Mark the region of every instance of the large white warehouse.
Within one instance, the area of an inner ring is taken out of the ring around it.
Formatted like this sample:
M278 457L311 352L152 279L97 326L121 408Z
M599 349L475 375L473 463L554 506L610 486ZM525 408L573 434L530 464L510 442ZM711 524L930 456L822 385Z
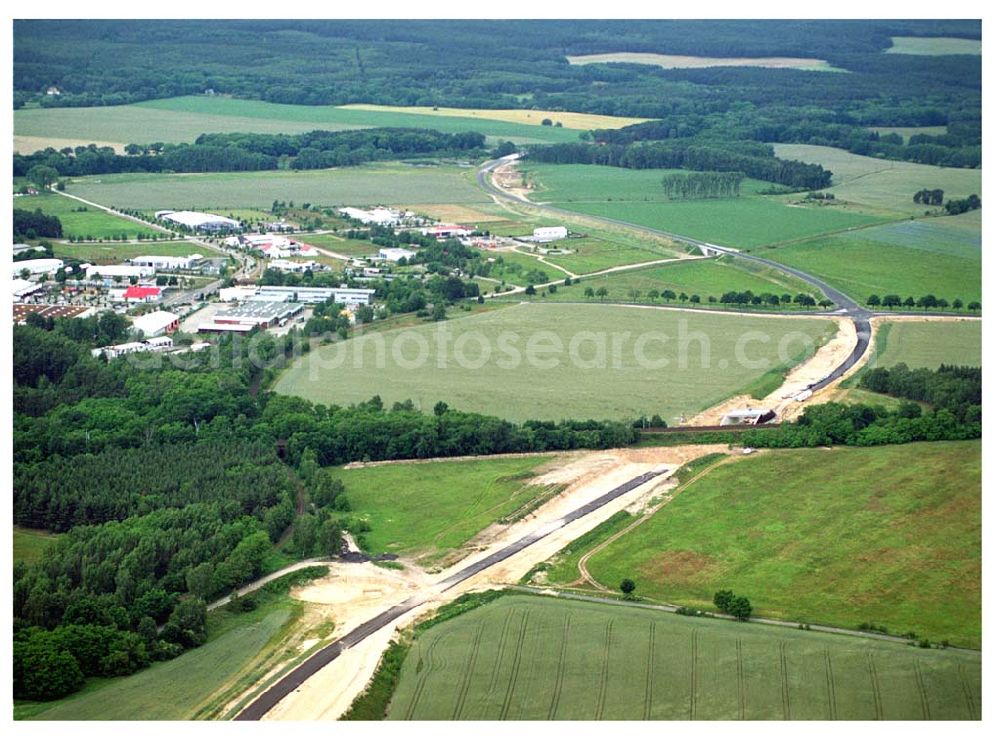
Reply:
M228 231L241 229L240 223L233 219L210 213L203 213L191 211L179 211L163 210L156 213L156 218L165 220L188 227L194 230L215 231Z

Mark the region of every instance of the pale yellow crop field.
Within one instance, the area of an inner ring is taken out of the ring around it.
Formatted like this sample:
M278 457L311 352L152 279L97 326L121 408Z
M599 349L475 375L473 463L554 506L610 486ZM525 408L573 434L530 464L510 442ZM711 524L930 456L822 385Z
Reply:
M346 109L407 113L425 115L485 119L524 124L534 124L541 125L541 121L546 118L561 123L564 128L577 130L616 129L647 121L648 118L622 117L584 113L541 110L507 109L463 109L463 108L388 106L365 104L354 104L341 106Z
M609 53L571 56L566 57L570 64L576 65L598 63L630 63L654 65L666 69L680 69L722 67L750 67L783 68L818 71L841 71L824 60L818 59L787 57L769 57L753 58L731 57L707 57L628 52Z

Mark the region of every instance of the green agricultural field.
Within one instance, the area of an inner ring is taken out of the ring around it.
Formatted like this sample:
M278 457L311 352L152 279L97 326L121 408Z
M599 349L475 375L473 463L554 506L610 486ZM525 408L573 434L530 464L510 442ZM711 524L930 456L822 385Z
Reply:
M366 547L376 554L388 552L419 558L423 564L435 564L445 555L460 548L482 530L553 492L553 488L530 482L542 466L551 461L550 457L530 457L392 464L350 469L333 469L329 471L344 483L353 514L367 519L373 529L364 535Z
M945 200L964 198L971 194L982 194L982 169L950 168L862 156L837 148L799 144L774 144L776 155L783 158L821 165L833 173L833 186L823 191L832 193L839 200L857 205L875 214L893 217L923 215L930 207L912 202L914 193L922 189L944 189Z
M14 526L13 533L13 562L23 562L27 564L31 564L37 561L48 547L59 538L59 535L44 531Z
M967 441L864 448L837 447L766 452L715 468L647 521L594 555L588 563L589 572L602 584L615 588L624 576L637 580L637 593L651 599L710 609L715 591L727 588L749 597L757 615L853 628L866 621L960 646L979 647L981 635L981 441Z
M565 278L567 273L541 261L534 256L524 253L509 250L494 254L485 253L484 257L497 259L489 278L505 281L509 283L521 286L527 285L529 281L527 277L529 273L536 273L536 278L530 280L534 283L543 283ZM538 272L544 275L544 279L537 278Z
M160 231L134 221L116 216L55 193L20 197L14 197L13 208L33 211L40 208L45 214L57 216L62 224L64 237L75 236L102 238L118 237L124 235L133 240L140 232L145 235L162 234Z
M740 392L765 374L791 358L828 340L835 326L829 320L690 313L596 304L520 304L464 318L402 330L385 331L317 348L291 365L278 379L274 390L324 403L348 404L379 394L387 404L408 399L427 412L441 399L457 409L481 412L514 420L607 418L626 419L658 413L672 423Z
M942 364L980 366L982 362L982 324L980 320L960 321L901 321L884 323L878 327L876 342L876 352L869 365L888 367L904 362L911 368L925 367L935 369Z
M893 44L885 53L889 53L933 56L962 54L981 55L982 51L982 40L948 37L892 37Z
M366 240L344 238L328 234L303 234L295 236L297 240L341 255L364 258L378 253L380 247Z
M186 256L196 254L208 257L219 257L221 253L189 242L162 242L148 241L143 243L54 243L52 247L54 256L58 258L73 259L95 263L119 263L129 258L142 255Z
M532 200L557 203L578 202L642 201L665 202L661 181L665 175L671 173L687 173L680 169L630 169L608 166L581 164L541 164L528 161L519 165L519 169L525 173L534 187ZM772 188L772 183L748 179L743 182L741 189L744 196Z
M773 248L760 249L756 252L767 258L787 264L822 278L862 303L871 295L897 294L905 299L910 295L916 299L931 293L950 302L957 298L964 302L981 301L981 250L977 234L970 234L941 222L945 217L928 221L905 221Z
M281 606L269 606L241 616L223 631L210 632L210 642L169 661L156 663L128 677L92 680L83 690L62 700L46 704L27 703L15 708L15 716L20 718L50 720L186 720L191 719L260 655L262 650L277 639L293 614L293 603Z
M447 165L418 167L401 164L374 164L350 168L310 171L280 170L276 171L191 174L124 174L74 179L67 185L67 191L92 201L119 207L146 210L173 208L209 209L232 208L270 208L274 200L308 202L320 206L383 204L392 205L417 205L421 203L474 203L487 201L488 197L475 186L471 169Z
M403 663L401 677L387 712L390 720L862 720L979 720L982 708L981 657L976 652L915 649L905 645L798 630L679 616L671 613L597 603L517 595L505 597L434 626L418 636Z
M341 130L374 127L411 127L435 129L444 132L481 132L491 140L508 139L520 144L557 142L578 140L579 130L462 116L444 116L380 110L352 109L330 106L289 105L221 97L191 96L143 102L131 105L88 108L40 108L15 111L14 135L51 140L53 147L62 147L56 142L67 139L122 143L193 142L199 134L215 132L298 133L316 130Z
M758 268L755 263L749 268L727 256L716 259L691 259L582 279L580 283L569 286L559 286L557 292L545 294L545 301L601 301L597 297L589 298L585 296L585 289L607 288L606 302L635 302L629 291L635 289L641 293L637 303L652 304L664 304L661 298L653 300L647 295L652 289L660 293L667 289L690 295L697 294L701 299L701 306L719 308L718 304L708 304L709 295L718 297L727 291L741 291L750 290L756 293L795 294L802 292L818 296L818 292L804 282L771 268ZM510 298L525 299L523 293ZM543 298L539 295L533 298L537 301Z
M799 239L876 223L880 219L835 207L788 204L783 196L749 196L736 199L688 201L577 202L570 203L554 202L557 206L584 214L594 215L654 228L716 244L745 249L766 244Z

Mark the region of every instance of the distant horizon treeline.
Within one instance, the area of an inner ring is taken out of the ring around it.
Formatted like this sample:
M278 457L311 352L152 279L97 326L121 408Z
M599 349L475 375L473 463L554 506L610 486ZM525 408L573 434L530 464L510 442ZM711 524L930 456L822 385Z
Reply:
M31 154L13 154L13 176L25 176L34 166L51 166L62 176L83 176L114 173L213 172L275 170L284 166L294 169L313 169L358 165L373 161L426 156L469 155L483 151L486 139L480 132L444 133L430 129L400 128L372 128L337 132L318 130L300 134L218 133L200 135L194 143L165 144L160 142L143 144L132 143L125 147L126 155L120 155L111 147L100 147L95 144L57 150L51 147Z

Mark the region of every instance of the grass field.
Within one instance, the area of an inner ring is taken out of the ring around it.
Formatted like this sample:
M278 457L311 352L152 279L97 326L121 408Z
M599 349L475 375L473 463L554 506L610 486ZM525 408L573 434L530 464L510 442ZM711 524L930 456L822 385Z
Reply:
M833 173L833 186L825 190L833 194L839 200L856 204L875 214L893 217L923 215L929 206L913 203L913 194L919 190L941 188L945 193L945 200L963 198L969 195L982 193L982 169L949 168L902 161L894 161L854 154L837 148L799 144L774 144L776 155L782 158L820 164Z
M13 198L13 208L33 211L40 208L45 214L57 216L62 224L64 237L75 236L106 238L125 235L129 238L135 238L140 232L146 235L159 234L159 231L136 222L115 216L60 195L52 193Z
M760 57L752 58L730 57L709 57L627 52L617 52L571 56L566 56L569 63L575 65L601 63L624 63L654 65L666 69L686 69L720 67L756 67L776 69L794 69L812 71L840 71L824 60L819 59L784 57Z
M58 539L60 535L39 530L13 526L13 562L23 562L31 564L38 560L49 546Z
M688 313L594 304L521 304L466 318L360 337L315 349L292 365L278 379L274 390L320 402L343 404L365 400L378 393L387 404L408 399L427 412L441 399L455 408L486 413L511 419L613 418L629 419L658 412L672 424L683 414L692 414L735 394L781 363L782 346L786 357L798 355L807 342L818 345L828 339L834 326L827 320Z
M509 515L552 490L544 485L530 485L529 481L551 457L530 457L432 462L416 464L387 465L350 469L333 469L329 471L344 483L353 513L369 520L373 530L365 535L366 547L376 554L388 552L420 558L423 564L434 564L444 555L461 547L483 529Z
M186 720L194 718L204 706L258 656L265 647L281 634L283 628L293 615L293 607L302 605L290 600L286 604L267 606L240 616L222 626L210 627L210 642L170 661L154 663L148 668L128 677L90 680L82 691L54 703L27 703L15 708L15 717L50 720Z
M982 44L981 40L948 37L892 37L893 44L885 53L890 53L934 56L962 54L982 55Z
M979 653L915 649L901 645L819 633L678 616L669 613L586 602L517 595L505 597L428 629L416 639L403 664L401 678L387 713L391 720L742 720L977 719L981 717L981 658Z
M853 628L870 621L898 633L911 631L935 641L978 647L980 642L981 550L981 442L972 441L861 448L778 450L720 466L687 488L653 517L593 556L588 571L603 584L615 588L624 576L637 580L637 594L657 600L711 609L714 592L727 587L749 597L757 615Z
M659 298L654 302L646 295L652 288L660 292L669 288L677 293L698 294L706 307L709 294L717 297L729 290L739 291L750 290L756 293L816 293L813 289L803 282L770 268L748 269L736 264L728 256L720 259L691 259L594 277L568 287L559 285L557 292L546 294L545 300L562 301L589 301L583 293L586 288L606 288L608 292L607 301L618 302L631 302L630 290L638 289L640 293L639 303L662 303ZM553 262L562 263L562 257L549 257ZM523 294L512 298L523 299ZM541 300L540 294L534 300Z
M912 321L900 321L880 324L877 332L876 352L869 365L888 367L904 362L911 368L925 367L935 369L941 364L981 366L982 360L982 323L978 321L949 322L943 321L916 322Z
M744 183L742 197L730 199L673 201L665 199L660 182L667 170L635 170L593 165L546 165L530 164L525 167L535 187L532 199L577 212L605 217L655 228L720 244L744 248L804 238L879 222L879 218L839 206L800 205L801 195L761 195L756 193L772 186L765 182L749 180Z
M300 241L341 255L363 257L374 255L378 253L380 247L368 241L363 240L343 238L328 234L305 234L297 237Z
M67 191L87 199L111 206L148 210L167 208L184 209L256 208L269 209L274 200L305 202L321 206L385 204L390 205L418 205L422 203L473 203L490 201L474 184L471 169L448 165L416 167L399 164L375 164L358 167L301 172L289 170L250 172L193 174L124 174L74 179L67 185Z
M96 263L119 263L126 259L141 255L185 256L199 254L208 257L219 257L219 252L187 242L150 242L143 243L54 243L52 247L54 256L58 258L71 258Z
M447 132L480 132L492 140L503 139L522 144L578 140L578 131L569 127L541 126L541 114L537 123L530 124L492 119L470 114L455 115L423 114L393 110L354 109L330 106L290 105L222 97L191 96L143 102L131 105L88 108L27 109L14 112L14 135L35 138L37 147L55 146L66 139L120 143L193 142L199 134L213 132L299 133L315 130L341 130L371 127L408 127L431 128ZM590 127L621 127L602 124ZM594 116L599 121L605 116Z
M779 247L758 249L760 255L796 267L826 280L863 304L870 294L882 295L891 294L918 299L925 294L931 293L950 302L959 297L965 303L981 300L981 248L966 235L938 225L940 218L932 221L905 221Z

